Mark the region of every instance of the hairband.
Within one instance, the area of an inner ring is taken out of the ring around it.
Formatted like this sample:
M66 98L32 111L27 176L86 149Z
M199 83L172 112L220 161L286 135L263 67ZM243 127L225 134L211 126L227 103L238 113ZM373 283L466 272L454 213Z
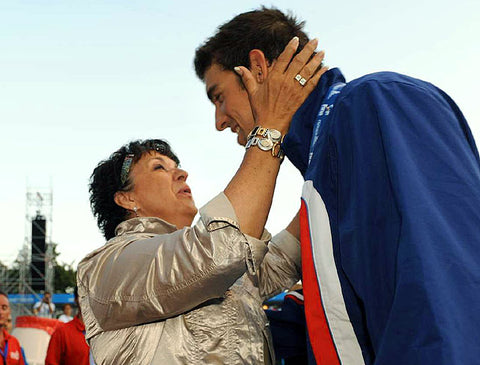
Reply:
M120 178L121 180L121 184L124 185L128 178L128 177L133 160L135 155L133 154L127 154L123 162L121 170L121 174ZM166 150L165 146L157 142L154 142L150 149L150 150L154 150L161 154L165 154Z
M120 178L121 180L121 184L124 185L128 178L129 173L132 162L133 162L134 154L127 154L123 162L121 170L121 174Z

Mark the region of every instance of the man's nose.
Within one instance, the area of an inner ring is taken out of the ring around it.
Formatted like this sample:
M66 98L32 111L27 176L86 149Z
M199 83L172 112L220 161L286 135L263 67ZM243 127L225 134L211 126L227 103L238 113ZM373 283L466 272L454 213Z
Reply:
M220 107L216 107L215 112L215 126L218 131L222 131L226 129L228 126L227 118L225 113L222 111Z

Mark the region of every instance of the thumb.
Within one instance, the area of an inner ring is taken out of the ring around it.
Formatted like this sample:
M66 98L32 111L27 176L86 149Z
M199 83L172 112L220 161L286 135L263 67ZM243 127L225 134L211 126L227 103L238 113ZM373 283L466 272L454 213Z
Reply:
M256 88L256 82L252 74L249 69L243 66L236 66L238 67L234 67L235 72L240 76L245 87L249 95L253 94Z

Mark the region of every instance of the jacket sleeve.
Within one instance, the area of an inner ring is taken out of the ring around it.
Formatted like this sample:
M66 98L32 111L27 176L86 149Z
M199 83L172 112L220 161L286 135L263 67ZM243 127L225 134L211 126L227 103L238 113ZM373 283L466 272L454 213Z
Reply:
M80 300L83 308L83 301L89 301L85 307L92 308L84 313L84 320L88 329L96 321L103 330L111 330L164 319L183 313L211 299L222 297L230 286L248 270L254 275L267 250L266 244L271 236L266 236L264 241L245 236L240 232L234 210L223 192L200 210L200 219L195 226L182 229L169 234L155 235L135 234L117 237L104 248L89 255L79 264L78 275Z
M407 80L381 83L374 80L343 93L334 110L332 128L333 144L330 151L332 171L337 171L338 209L335 216L338 223L332 234L340 239L336 256L344 287L350 286L353 301L357 302L363 313L350 312L355 321L357 333L367 332L376 364L412 364L432 365L477 363L480 352L480 318L477 311L480 306L480 173L477 149L465 120L451 99L432 85Z
M268 245L268 251L260 267L259 274L259 284L260 294L263 300L265 300L277 294L286 289L291 288L294 284L300 280L301 272L301 263L300 242L285 229L272 238Z

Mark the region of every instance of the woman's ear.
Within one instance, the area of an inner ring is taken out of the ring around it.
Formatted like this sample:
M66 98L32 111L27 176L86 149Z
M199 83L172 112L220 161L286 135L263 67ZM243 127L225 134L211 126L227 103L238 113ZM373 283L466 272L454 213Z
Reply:
M262 83L266 78L268 74L269 63L264 54L260 49L254 49L249 52L250 70L255 79L258 83Z
M128 210L133 211L135 206L135 200L133 199L132 192L126 191L117 191L114 196L114 200L117 205L123 208Z

